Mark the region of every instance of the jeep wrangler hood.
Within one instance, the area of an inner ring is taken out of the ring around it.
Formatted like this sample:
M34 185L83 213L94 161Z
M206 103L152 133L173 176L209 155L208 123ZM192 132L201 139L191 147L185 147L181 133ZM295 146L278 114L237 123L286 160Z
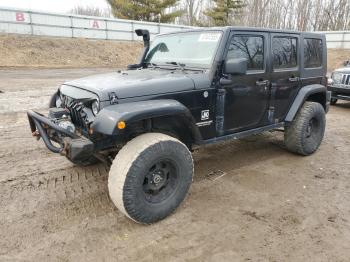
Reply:
M201 72L192 72L186 73L179 70L155 69L144 69L142 70L132 70L117 72L95 75L71 81L65 83L65 85L72 86L92 92L98 95L101 101L105 101L110 100L110 94L113 93L120 99L150 95L170 93L191 90L195 88L195 82L202 86L200 88L208 87L209 80L205 81L198 81L198 75L202 75L201 79L208 79L208 75Z

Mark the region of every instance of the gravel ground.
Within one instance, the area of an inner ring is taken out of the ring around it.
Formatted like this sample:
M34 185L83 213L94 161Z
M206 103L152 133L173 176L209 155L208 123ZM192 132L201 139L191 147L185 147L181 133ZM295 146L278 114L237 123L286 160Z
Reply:
M0 70L0 80L0 261L349 261L350 253L350 103L342 103L332 107L327 117L327 128L324 141L317 153L309 157L301 157L284 151L282 132L268 133L240 140L205 147L194 152L195 166L195 178L188 197L176 212L168 218L151 226L138 225L123 216L109 200L107 188L108 167L101 165L84 168L75 166L62 157L49 152L44 145L31 137L25 112L28 108L44 112L50 95L65 80L108 70L104 69L47 69L43 70Z

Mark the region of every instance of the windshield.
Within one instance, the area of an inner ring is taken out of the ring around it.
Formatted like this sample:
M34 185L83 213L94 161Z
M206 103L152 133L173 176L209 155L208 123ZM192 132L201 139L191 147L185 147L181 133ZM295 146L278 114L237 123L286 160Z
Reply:
M207 31L205 32L188 32L173 34L159 36L155 38L151 45L145 60L146 63L159 65L172 64L192 67L209 68L215 55L216 49L221 38L222 32L218 31Z

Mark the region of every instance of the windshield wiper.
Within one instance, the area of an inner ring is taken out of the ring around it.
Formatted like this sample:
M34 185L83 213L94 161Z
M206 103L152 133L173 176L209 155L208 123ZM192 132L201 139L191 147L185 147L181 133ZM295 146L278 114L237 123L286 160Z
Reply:
M166 62L166 64L175 65L180 68L182 69L180 70L184 70L186 65L186 64L181 63L174 61L170 61L172 62Z
M159 65L155 63L149 62L147 63L147 67L151 66L153 68L159 67Z

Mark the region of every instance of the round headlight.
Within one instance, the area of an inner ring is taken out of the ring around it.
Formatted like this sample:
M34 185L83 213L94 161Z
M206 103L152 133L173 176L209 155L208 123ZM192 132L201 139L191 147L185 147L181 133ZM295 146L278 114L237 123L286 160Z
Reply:
M94 101L92 104L91 108L94 115L96 116L98 114L99 110L99 105L98 101Z
M59 108L62 106L62 101L60 96L59 95L55 95L55 105L58 109Z

